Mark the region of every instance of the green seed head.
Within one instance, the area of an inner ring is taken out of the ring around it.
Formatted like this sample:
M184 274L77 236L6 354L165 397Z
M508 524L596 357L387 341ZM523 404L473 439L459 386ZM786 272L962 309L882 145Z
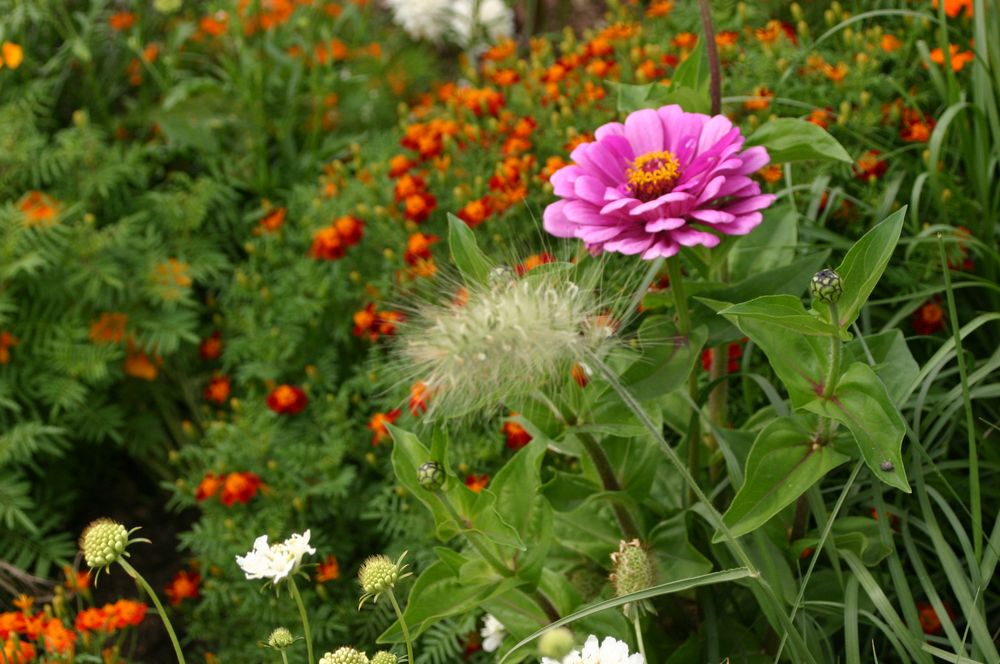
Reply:
M371 660L371 664L397 664L398 660L396 655L387 651L380 651L375 654Z
M539 654L542 656L560 660L570 653L573 649L575 645L575 640L571 631L563 626L544 633L539 640Z
M399 566L385 555L377 555L369 558L364 562L359 572L359 581L365 593L375 595L392 589L399 577Z
M810 285L810 291L813 299L819 301L829 304L834 304L838 302L843 292L843 285L841 277L831 269L823 269L816 273L812 278Z
M445 481L445 473L441 464L435 461L429 461L420 466L417 473L418 481L421 487L428 491L433 491L442 487Z
M370 664L369 660L365 653L356 650L350 647L342 647L334 652L328 652L320 659L319 664Z
M267 643L269 647L279 650L283 650L291 646L294 642L294 637L288 629L283 627L279 627L274 630L269 637Z
M647 550L636 539L628 542L622 541L617 552L611 554L613 570L610 578L618 597L643 590L653 585L655 577L655 564Z
M84 531L79 542L87 565L94 569L101 569L110 565L122 557L129 542L129 533L124 526L109 519L103 518L91 523Z
M604 589L608 581L607 575L602 573L591 567L579 567L572 570L569 574L569 580L571 584L577 591L583 599L588 601L597 597Z

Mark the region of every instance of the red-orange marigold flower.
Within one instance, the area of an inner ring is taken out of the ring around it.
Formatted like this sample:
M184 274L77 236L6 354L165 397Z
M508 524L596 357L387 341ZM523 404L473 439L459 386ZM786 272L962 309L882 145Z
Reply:
M176 606L186 599L194 599L198 598L201 578L197 572L190 572L186 570L180 570L165 588L165 593L169 600L171 605Z
M199 355L204 360L217 360L221 355L222 348L221 333L218 331L213 331L211 335L203 340L199 347Z
M11 358L10 349L17 346L21 341L10 332L6 331L0 331L0 364L8 364Z
M475 475L477 474L470 474L465 479L465 485L475 493L480 493L485 488L486 488L489 482L489 476L486 474Z
M285 207L280 207L271 211L262 218L259 223L260 230L268 233L272 233L280 229L284 222L287 211Z
M532 435L526 431L519 423L508 419L503 424L500 431L505 435L506 441L506 446L510 449L517 451L532 441ZM508 417L515 417L518 413L511 412Z
M471 227L475 228L489 217L491 210L490 200L488 196L484 196L468 203L458 212L457 216L464 221Z
M865 152L859 157L853 169L855 177L860 180L870 180L879 178L884 174L888 166L887 162L879 158L880 151L872 149Z
M883 51L887 53L891 53L896 51L902 46L902 42L895 36L891 34L884 34L880 41L880 46Z
M544 251L540 253L528 256L524 261L517 265L515 269L518 276L522 276L528 272L542 265L554 262L556 260L554 256Z
M961 13L965 12L968 17L974 16L974 0L944 0L944 11L948 17L955 18ZM933 0L933 6L936 10L939 5L939 0Z
M356 245L362 238L364 234L364 222L351 215L343 215L334 220L333 226L345 244L349 247Z
M64 654L68 654L72 653L76 639L76 633L69 629L57 618L51 618L45 624L42 633L43 640L46 650L49 654L55 653Z
M222 375L216 375L210 380L209 384L205 387L203 395L206 400L219 404L223 403L228 399L231 387L230 377Z
M90 588L91 576L90 572L86 570L75 570L71 565L64 565L62 569L65 579L65 587L70 593L82 592L86 591Z
M103 608L91 607L77 613L74 625L76 630L80 632L93 631L100 631L107 630L109 626L109 616Z
M912 325L916 333L920 335L930 335L944 328L945 324L945 318L944 311L940 304L934 299L923 304L914 312L912 320Z
M109 312L102 312L97 320L92 322L89 332L89 337L93 343L97 344L106 343L120 343L125 335L128 317L125 313Z
M21 199L18 206L24 217L26 225L45 227L50 225L59 213L61 205L54 198L40 191L33 190L26 193Z
M3 642L3 649L4 661L10 664L28 664L35 661L37 654L35 646L27 641L10 639Z
M305 392L300 387L284 384L272 390L266 399L267 405L272 411L278 414L285 414L292 415L300 413L308 403L308 398Z
M379 412L374 414L367 425L367 428L373 432L371 444L375 447L390 436L387 425L395 423L401 414L401 409L396 408L386 413Z
M338 579L340 576L340 571L339 564L335 556L331 554L326 557L326 559L317 566L316 575L316 579L317 583L324 583Z
M220 499L225 506L229 507L238 502L244 504L248 503L256 494L262 485L262 481L259 476L252 472L245 471L231 473L226 476Z
M156 354L151 358L145 351L131 346L131 344L123 366L125 373L129 376L143 380L150 381L154 381L158 374L158 365L162 364L162 360Z
M112 29L119 32L132 28L135 22L135 15L131 12L125 11L121 11L113 14L109 17L108 22Z
M313 241L308 255L319 260L337 260L344 257L346 249L345 244L337 231L334 227L330 226L317 231L314 235Z
M120 599L114 603L105 607L110 619L109 622L111 629L121 629L125 627L139 625L145 617L149 607L144 603L126 599Z
M939 634L943 628L940 618L931 603L921 601L916 604L918 612L918 617L923 633L930 635ZM955 615L949 604L946 601L943 605L950 619L954 621Z
M949 52L953 71L958 72L968 63L974 61L975 57L973 51L965 51L959 52L959 47L954 44L949 44ZM939 65L943 65L945 61L944 53L941 48L935 48L930 53L930 58L932 62Z
M427 402L430 396L430 391L428 387L425 383L418 381L411 386L409 402L409 410L412 415L416 416L427 411L428 407Z
M430 247L439 241L439 237L435 235L418 232L410 235L407 242L407 248L404 254L404 259L407 264L412 265L416 265L419 260L425 260L430 259L432 255Z
M767 109L770 105L770 99L774 95L766 86L756 86L751 95L753 98L744 102L744 107L748 110L762 110Z
M222 476L209 472L203 478L195 490L195 497L197 501L202 501L215 496L218 493L224 482L224 478Z

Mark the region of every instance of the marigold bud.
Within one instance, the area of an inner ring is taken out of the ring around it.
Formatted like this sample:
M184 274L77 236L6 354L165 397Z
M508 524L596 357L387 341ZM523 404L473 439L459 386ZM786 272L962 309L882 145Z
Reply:
M810 291L813 299L819 301L830 304L834 304L838 302L843 292L843 285L841 277L834 271L830 269L823 269L814 275L810 283Z
M328 652L320 659L319 664L370 664L368 658L365 654L350 647L342 647L334 652Z
M267 645L272 648L282 650L291 646L294 642L294 637L288 629L283 627L278 627L272 631L268 639Z
M129 533L123 525L106 518L102 518L92 522L84 531L79 542L87 564L91 568L99 569L106 567L118 560L124 553L129 541Z
M396 655L387 651L379 651L371 658L371 664L397 664L398 660Z
M417 478L419 483L422 488L428 491L433 491L442 487L445 481L445 474L441 464L435 461L428 461L420 466L417 472Z

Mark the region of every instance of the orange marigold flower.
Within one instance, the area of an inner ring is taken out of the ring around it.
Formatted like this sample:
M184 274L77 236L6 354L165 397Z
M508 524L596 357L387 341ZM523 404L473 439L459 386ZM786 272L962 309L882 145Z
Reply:
M957 17L960 13L964 12L968 18L974 16L974 0L944 0L944 10L947 16L951 18ZM936 10L939 5L939 0L933 0L933 6Z
M412 266L416 265L419 260L426 260L431 258L432 256L430 247L439 241L438 236L431 234L426 234L418 232L410 235L407 242L407 248L404 254L404 259L406 263Z
M753 98L744 102L744 108L754 111L767 109L770 105L770 100L773 94L766 86L756 86L751 95Z
M873 180L882 176L886 171L888 166L887 162L879 158L880 151L872 149L865 152L859 157L853 168L855 177L860 180Z
M501 87L508 87L517 83L521 79L517 71L513 69L501 69L496 71L491 75L491 79L494 84Z
M475 228L489 217L491 210L490 197L484 196L468 203L458 212L457 216L464 221L471 227Z
M222 375L215 375L204 389L203 395L206 400L219 404L224 403L229 397L231 386L230 377Z
M758 170L758 174L767 182L772 184L781 180L783 176L783 172L781 164L770 164Z
M975 57L972 51L967 51L959 52L959 47L954 44L949 44L949 50L952 70L958 72L968 63L973 61ZM945 61L945 57L941 48L936 48L930 52L930 59L936 64L943 65Z
M489 482L489 476L486 474L475 475L477 474L470 474L465 479L465 485L475 493L480 493L485 488L486 488Z
M373 432L371 444L375 447L390 436L387 425L395 423L401 414L401 409L396 408L386 413L379 412L374 414L367 425L367 428Z
M12 70L16 70L21 64L23 60L23 48L19 45L5 40L0 46L0 70L5 66Z
M716 43L719 48L725 48L735 46L738 40L739 33L736 31L721 31L715 35Z
M21 341L10 332L6 331L0 331L0 364L8 364L11 358L10 349L17 346Z
M901 139L905 142L927 142L936 125L936 121L931 117L918 111L911 109L904 109L902 115L900 133Z
M389 159L389 177L396 178L402 175L411 169L415 164L406 155L398 154Z
M103 608L91 607L77 613L74 625L76 630L80 632L95 631L102 631L108 629L109 623L109 616Z
M437 206L436 197L426 191L408 196L404 201L404 215L407 219L416 223L421 223L427 219Z
M340 575L339 563L334 555L329 554L324 561L318 564L315 578L318 583L324 583L338 579Z
M532 435L526 431L521 425L514 421L508 419L503 424L500 431L505 435L506 441L506 446L510 449L517 451L532 441ZM512 412L507 417L516 417L518 413Z
M924 633L930 635L939 634L943 628L940 618L931 603L921 601L916 604L918 612L918 618ZM948 603L944 601L943 606L950 619L954 621L955 615Z
M28 664L35 661L37 654L35 646L30 642L23 640L8 639L3 644L3 649L4 661L10 664Z
M837 65L824 64L821 70L824 76L835 83L839 83L845 78L849 71L849 70L846 64L842 62L838 62Z
M246 471L230 473L226 476L220 497L220 501L228 508L237 503L246 504L254 497L263 484L260 477L253 472Z
M162 360L156 354L152 358L144 351L135 347L130 344L129 349L124 364L124 372L129 376L143 380L150 381L155 380L158 374L158 365L162 364Z
M824 129L828 129L832 114L828 109L817 108L812 110L806 120L806 121L817 125Z
M765 27L754 30L754 34L758 41L764 44L771 44L776 42L783 35L789 39L793 44L797 42L797 36L793 25L776 20L770 20Z
M394 197L397 202L403 201L410 196L418 194L426 190L426 183L424 179L419 176L411 174L403 174L396 182L394 186Z
M24 613L19 611L12 611L0 613L0 639L6 639L12 634L20 634L25 633L27 625Z
M109 343L120 343L125 336L128 317L126 314L115 312L103 312L96 321L92 321L89 332L89 337L92 342L96 344Z
M426 412L428 408L427 402L430 396L430 390L424 382L418 381L411 386L409 401L409 410L412 416L416 416Z
M308 398L305 392L300 387L284 384L273 389L267 397L266 402L268 407L274 412L278 414L287 414L292 415L300 413L308 403Z
M543 252L528 256L524 261L517 265L515 269L518 276L522 276L528 272L542 265L554 262L556 260L554 256L547 252Z
M199 355L204 360L216 360L221 356L222 348L221 334L217 329L208 337L203 340L199 347Z
M506 39L497 43L484 53L480 58L484 61L502 61L513 55L516 51L516 42L511 39Z
M345 244L349 247L356 245L362 238L364 234L364 222L351 215L343 215L334 220L333 226Z
M313 241L309 251L309 255L318 260L339 260L345 255L346 249L345 245L340 235L334 227L330 226L319 230L314 234Z
M165 300L178 300L192 284L192 280L189 274L189 265L174 258L169 258L166 262L158 264L154 269L151 278L154 285L158 287L161 297Z
M201 578L197 572L190 572L186 570L180 570L165 588L165 593L169 600L172 606L177 606L183 601L187 599L196 599L199 595L199 589Z
M695 47L698 42L699 37L695 33L687 32L681 32L674 36L670 43L677 48L683 50L689 50Z
M18 206L23 215L26 226L48 227L53 223L60 210L60 204L50 196L34 189L26 193L21 199Z
M45 624L42 633L44 644L47 652L51 654L56 653L68 655L73 652L76 637L76 633L65 627L59 618L51 618Z
M902 42L895 36L891 34L884 34L880 41L880 46L883 51L887 53L892 53L901 48Z
M108 22L112 29L119 32L127 30L133 27L135 22L135 15L131 12L125 11L121 11L113 14L109 17Z
M673 0L653 0L650 4L646 11L646 17L662 17L668 15L674 8Z
M368 336L371 341L375 341L378 335L374 331L378 318L375 303L368 303L365 308L354 313L353 317L354 325L352 333L355 337Z
M936 299L927 302L922 305L914 312L912 320L912 325L916 333L920 335L930 335L944 328L945 326L945 317L944 310Z
M65 579L65 588L70 592L86 592L90 586L91 576L89 570L77 570L69 565L64 565L62 569Z
M285 219L287 211L285 207L280 207L271 211L262 218L259 223L259 228L261 232L273 233L281 228Z
M228 32L229 24L229 15L224 11L218 11L212 14L202 17L199 22L199 33L217 38Z
M224 480L222 476L209 472L203 478L195 490L195 499L200 502L215 496L223 486Z
M130 626L136 626L140 624L145 617L149 607L144 603L126 599L120 599L114 603L104 607L110 617L109 624L110 628L115 630Z
M24 593L20 593L13 601L13 605L18 608L24 613L29 613L35 602L35 598Z

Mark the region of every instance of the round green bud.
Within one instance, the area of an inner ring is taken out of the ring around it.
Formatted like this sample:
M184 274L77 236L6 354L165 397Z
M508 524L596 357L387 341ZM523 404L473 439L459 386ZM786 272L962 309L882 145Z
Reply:
M604 590L608 580L606 575L591 567L579 567L572 570L569 574L569 580L571 584L577 591L583 599L588 601L594 599Z
M628 542L622 541L618 551L611 554L613 571L610 578L614 587L615 594L619 597L646 589L654 584L655 576L655 564L649 552L636 539Z
M816 273L812 278L810 285L810 291L813 299L830 304L834 304L838 302L843 292L843 285L841 277L832 269L823 269Z
M294 642L294 637L288 629L283 627L275 628L270 635L267 643L269 647L280 650L290 647Z
M328 652L320 659L319 664L370 664L369 660L365 653L356 650L350 647L342 647L334 652Z
M364 562L359 572L359 581L365 593L378 594L393 588L399 576L399 567L385 555L377 555L369 558Z
M396 655L387 651L379 651L371 658L371 664L397 664L398 660Z
M539 654L542 656L560 660L570 653L575 646L575 640L571 631L563 626L546 632L539 638Z
M442 487L445 481L445 473L441 464L435 461L428 461L419 467L417 473L418 482L422 488L428 491L433 491Z
M84 554L85 561L89 567L96 569L104 568L118 560L124 553L129 541L129 534L124 526L109 519L103 518L91 523L84 531L80 540L80 546Z

